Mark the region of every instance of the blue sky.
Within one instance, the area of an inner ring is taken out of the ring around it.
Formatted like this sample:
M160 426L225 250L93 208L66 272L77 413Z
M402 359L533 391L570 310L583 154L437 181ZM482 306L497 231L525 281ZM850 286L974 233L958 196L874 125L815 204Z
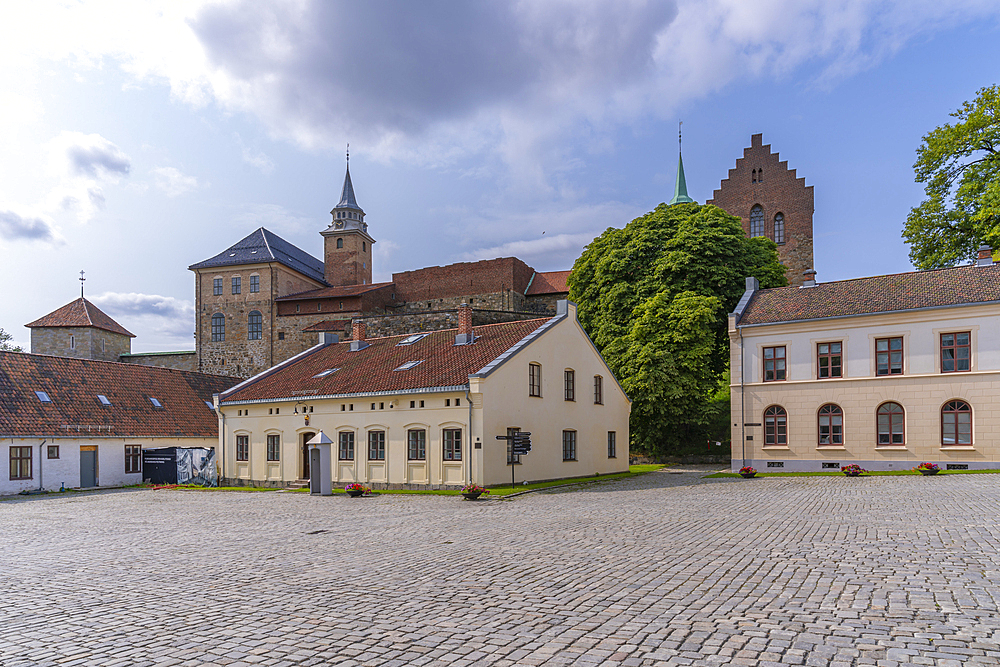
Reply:
M0 8L0 312L0 326L27 344L25 324L77 297L79 270L87 270L87 296L137 335L133 350L193 349L193 275L185 267L213 255L262 225L316 256L343 178L345 144L351 142L352 180L375 239L374 278L433 264L514 255L540 270L569 269L585 244L608 226L621 226L673 195L677 123L684 120L684 156L690 195L705 202L757 131L816 190L815 261L820 281L909 270L908 250L899 235L907 213L922 197L911 170L920 139L981 87L998 83L1000 6L992 0L865 2L858 0L744 0L465 2L399 2L336 3L317 0L141 3L110 1L16 3Z

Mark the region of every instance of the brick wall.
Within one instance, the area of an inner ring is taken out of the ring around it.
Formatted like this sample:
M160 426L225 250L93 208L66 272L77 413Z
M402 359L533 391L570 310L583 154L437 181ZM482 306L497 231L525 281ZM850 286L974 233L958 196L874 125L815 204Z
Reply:
M762 134L754 134L751 139L751 145L736 162L736 167L729 170L728 176L713 193L713 199L707 201L740 218L745 232L750 233L750 211L754 205L762 206L765 235L774 240L774 220L777 213L783 213L785 226L785 243L778 246L779 258L786 268L786 275L791 285L802 285L804 271L813 267L813 227L814 197L813 186L805 186L805 179L796 177L796 170L787 168L787 161L780 161L778 153L772 153L770 145L762 145ZM763 176L754 178L763 170Z
M197 371L197 353L193 351L183 351L179 352L145 354L141 353L122 355L119 360L124 363L189 371Z
M325 278L328 283L335 286L365 284L372 284L372 247L370 237L354 230L344 230L339 232L334 231L324 232L324 266ZM337 248L337 239L342 240L343 248Z
M459 325L459 315L458 308L418 312L407 312L391 315L368 316L360 318L367 326L367 338L373 338L447 329L457 329ZM541 317L537 312L518 312L503 310L488 310L472 309L472 323L473 327L504 322L517 321Z
M397 300L407 302L452 298L458 295L475 295L500 294L511 290L523 296L534 273L533 269L517 258L501 258L475 262L457 263L442 267L438 266L393 274Z
M121 354L131 353L131 340L128 336L90 327L33 327L31 331L31 352L37 354L109 361L118 361Z

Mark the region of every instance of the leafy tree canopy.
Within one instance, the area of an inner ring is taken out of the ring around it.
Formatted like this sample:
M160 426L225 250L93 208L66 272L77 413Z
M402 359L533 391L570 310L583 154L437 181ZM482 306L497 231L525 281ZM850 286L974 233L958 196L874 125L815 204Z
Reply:
M755 276L765 288L785 285L784 268L779 264L775 243L763 237L747 238L738 219L714 206L693 204L660 205L656 210L632 221L622 229L610 228L590 244L576 262L569 279L570 298L578 304L578 316L633 401L631 424L633 449L656 453L681 450L692 445L701 447L715 420L710 404L728 364L727 313L733 310L745 290L745 277Z
M8 333L2 328L0 328L0 351L23 352L23 349L19 346L14 345L9 342L14 338L12 334Z
M946 267L975 258L978 248L984 244L996 248L1000 247L1000 87L996 85L979 90L974 102L965 102L962 107L951 115L958 122L939 127L924 136L914 168L917 182L925 184L926 199L909 213L902 236L910 246L910 257L916 267L923 269Z

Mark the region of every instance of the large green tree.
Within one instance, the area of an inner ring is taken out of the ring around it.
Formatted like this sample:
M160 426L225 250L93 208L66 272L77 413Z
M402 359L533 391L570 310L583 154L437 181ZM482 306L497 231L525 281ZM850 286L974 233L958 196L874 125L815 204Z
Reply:
M1000 87L995 85L980 90L972 102L965 102L959 110L950 115L958 121L938 127L923 137L914 168L917 182L924 183L926 199L910 211L902 236L910 246L910 257L914 265L922 269L945 267L975 258L978 249L983 243L997 249L1000 245Z
M0 328L0 351L23 352L22 347L11 344L10 342L13 338L12 334L8 333L2 328Z
M662 205L620 229L610 228L588 245L574 265L569 281L571 299L578 303L578 316L633 401L631 448L651 453L680 452L702 446L718 420L712 402L728 364L727 313L732 311L745 290L745 277L754 275L764 287L785 286L784 269L779 263L775 243L763 237L747 238L738 219L714 206L693 204Z

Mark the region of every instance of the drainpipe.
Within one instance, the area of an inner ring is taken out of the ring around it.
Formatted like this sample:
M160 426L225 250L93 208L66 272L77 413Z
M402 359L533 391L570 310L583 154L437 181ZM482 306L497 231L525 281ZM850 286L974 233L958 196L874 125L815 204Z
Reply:
M472 421L473 417L473 410L469 387L466 387L465 394L467 401L469 415L468 424L468 439L469 447L467 484L473 484L473 469L472 471L474 453L473 430L473 425Z
M742 458L742 466L746 467L746 422L745 413L746 409L745 402L745 391L744 387L745 381L745 352L742 329L742 325L737 325L740 339L740 382L741 404L741 436Z
M213 399L215 406L215 411L217 415L221 420L222 424L220 428L221 435L220 438L220 449L221 473L218 483L221 488L223 479L226 473L225 464L225 454L226 450L225 443L225 429L226 417L219 405L219 398L218 394L213 395Z
M42 475L43 471L43 464L42 464L44 448L47 441L47 439L43 439L43 440L39 447L39 462L38 466L39 472L39 492L44 491L43 484L43 479Z

